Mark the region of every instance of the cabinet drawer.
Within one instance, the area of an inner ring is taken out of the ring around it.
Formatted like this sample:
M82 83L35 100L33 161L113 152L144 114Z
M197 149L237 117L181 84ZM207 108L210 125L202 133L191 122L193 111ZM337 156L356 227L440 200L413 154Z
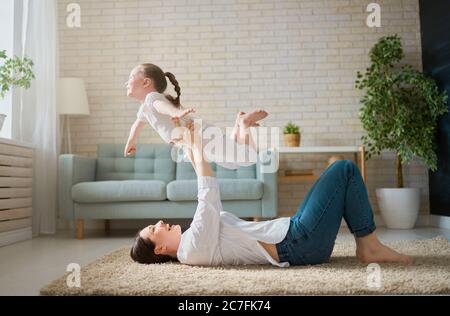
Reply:
M0 154L3 155L21 157L32 157L33 155L33 149L31 148L22 147L0 143Z
M33 170L31 168L27 168L12 166L0 166L0 176L20 177L32 177Z
M0 188L0 198L6 198L25 197L31 197L32 195L32 189L31 187L29 188Z
M32 205L32 198L30 197L28 198L16 198L4 199L0 199L0 209L9 209L16 208L31 207Z
M31 218L22 218L24 219L9 220L0 222L0 233L3 232L14 230L27 227L30 227L32 223Z
M18 187L32 187L32 178L11 177L0 177L0 187L13 187L11 188Z
M33 208L29 207L28 208L24 208L10 209L0 210L0 221L2 221L16 219L31 217L32 215L32 209Z
M11 166L23 167L27 167L31 168L33 164L33 162L32 158L9 156L0 154L0 165Z

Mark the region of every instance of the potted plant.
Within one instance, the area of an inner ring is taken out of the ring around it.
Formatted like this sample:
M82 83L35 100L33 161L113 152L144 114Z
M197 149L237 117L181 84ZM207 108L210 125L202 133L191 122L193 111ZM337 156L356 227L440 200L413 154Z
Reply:
M441 93L433 79L427 77L409 65L398 66L403 56L400 37L396 34L390 36L382 37L373 47L370 52L371 65L366 70L364 74L357 72L356 88L366 91L361 100L362 106L358 113L364 129L368 132L366 136L360 137L367 148L367 160L373 155L379 155L383 149L392 150L396 152L396 166L397 188L380 188L376 190L377 199L383 220L389 228L399 228L406 229L414 227L420 209L420 188L404 188L402 166L410 161L414 155L422 159L426 166L435 172L437 168L437 157L435 151L434 137L438 118L447 112L447 96L445 92Z
M28 88L30 87L31 81L35 77L32 71L33 64L32 60L26 57L22 58L15 56L12 58L8 58L5 50L0 50L0 60L4 59L3 60L0 65L0 99L3 99L8 91L14 86ZM0 112L0 130L2 129L3 125L6 115Z
M299 126L294 124L290 121L285 125L283 133L284 133L284 138L285 144L289 147L296 147L300 146L300 135Z

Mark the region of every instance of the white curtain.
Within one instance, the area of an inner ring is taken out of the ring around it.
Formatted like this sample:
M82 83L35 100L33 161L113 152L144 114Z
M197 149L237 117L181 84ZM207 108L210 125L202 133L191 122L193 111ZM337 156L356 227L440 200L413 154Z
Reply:
M56 233L57 199L57 166L59 130L58 126L59 122L57 114L56 103L57 45L57 15L56 0L23 0L23 6L22 37L23 53L34 61L33 70L36 78L32 81L30 89L21 90L21 98L19 114L13 124L18 124L16 139L31 143L34 147L34 163L33 168L34 172L33 187L33 235Z

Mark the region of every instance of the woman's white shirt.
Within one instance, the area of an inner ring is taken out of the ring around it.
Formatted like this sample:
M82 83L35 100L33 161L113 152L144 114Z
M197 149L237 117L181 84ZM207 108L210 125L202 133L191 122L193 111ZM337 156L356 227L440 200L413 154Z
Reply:
M192 222L189 229L182 234L180 243L177 253L178 260L182 263L194 265L230 265L253 264L270 264L281 267L289 267L289 262L277 263L258 241L270 244L276 244L282 241L286 235L289 228L290 218L284 217L273 220L258 222L252 222L243 220L231 213L223 211L221 202L218 182L215 177L205 176L198 176L198 205Z

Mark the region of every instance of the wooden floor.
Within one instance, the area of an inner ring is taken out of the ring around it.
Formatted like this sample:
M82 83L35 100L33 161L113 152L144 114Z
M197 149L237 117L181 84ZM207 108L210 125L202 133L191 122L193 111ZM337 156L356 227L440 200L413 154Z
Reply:
M106 237L103 231L86 231L84 240L78 240L74 238L75 232L65 231L59 231L55 236L44 236L6 246L0 248L0 295L39 295L39 289L59 277L65 274L67 265L71 263L76 263L83 266L118 248L131 245L135 231L113 231ZM410 230L390 230L382 227L377 229L377 233L380 239L385 242L399 240L424 239L442 235L450 241L450 230L439 228L417 228ZM338 240L353 239L348 229L343 227L339 233Z

